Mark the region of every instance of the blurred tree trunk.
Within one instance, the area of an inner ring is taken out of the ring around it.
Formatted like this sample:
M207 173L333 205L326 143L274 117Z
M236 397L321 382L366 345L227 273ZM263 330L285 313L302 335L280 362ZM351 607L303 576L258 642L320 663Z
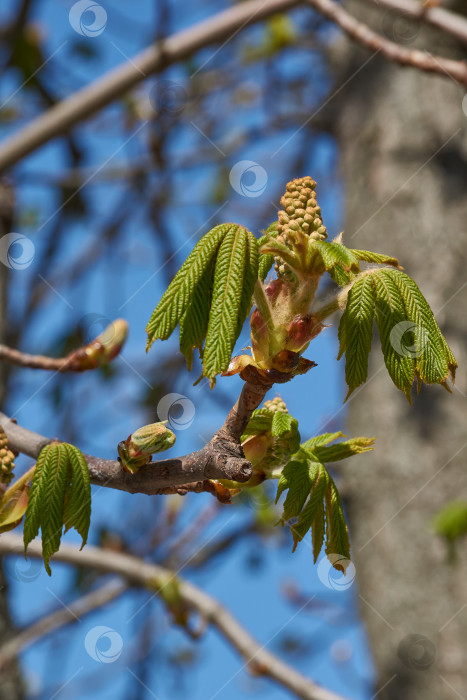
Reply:
M394 66L376 56L343 89L334 107L346 200L344 243L350 247L380 251L397 256L410 276L414 277L430 303L460 365L456 388L451 396L440 386L424 388L411 407L387 377L378 341L371 352L368 383L349 400L348 434L377 436L377 450L341 473L346 500L359 588L360 609L367 628L377 670L378 700L451 700L465 695L467 684L467 665L463 657L467 648L467 552L465 540L458 545L458 562L448 564L445 545L431 532L431 519L448 500L467 498L466 398L467 274L467 115L462 111L463 90L453 81ZM366 3L351 1L346 4L353 13L390 38L403 42L410 39L446 56L463 55L453 40L441 39L438 34L379 11L379 16L370 12ZM346 40L336 51L338 79L347 80L370 56Z
M18 665L15 662L1 672L0 685L0 700L20 700L24 697L23 692L23 687ZM6 580L3 568L3 563L0 557L0 646L12 636L14 631L9 612L7 593ZM10 188L0 182L0 238L11 232L14 206L13 194ZM0 343L6 342L7 331L6 326L7 296L8 268L0 261ZM0 406L2 406L5 398L5 390L8 368L5 363L0 363Z

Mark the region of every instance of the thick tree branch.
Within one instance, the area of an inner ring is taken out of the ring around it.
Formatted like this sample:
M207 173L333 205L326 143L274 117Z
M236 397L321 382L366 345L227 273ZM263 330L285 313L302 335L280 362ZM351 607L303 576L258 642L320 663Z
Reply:
M0 647L0 670L10 663L24 650L40 639L54 631L68 624L76 622L83 616L106 605L124 593L129 588L126 583L114 580L105 584L99 588L83 596L67 606L44 617L22 630L14 637Z
M301 0L247 0L191 27L175 34L143 51L129 61L108 73L88 86L76 92L35 119L10 139L0 145L0 172L10 167L48 141L67 131L119 97L150 75L165 68L170 64L183 60L200 49L210 44L231 39L243 28L260 21L274 14L291 8L299 4Z
M254 409L260 404L272 383L259 385L245 382L239 399L228 415L223 425L203 449L180 457L152 462L141 468L135 475L124 471L119 461L111 460L85 455L92 483L98 485L134 493L143 493L150 495L173 493L185 493L189 491L213 491L212 485L206 484L206 480L215 479L225 479L243 482L247 481L252 473L251 463L245 459L240 443L240 437L249 420ZM8 438L11 449L36 459L43 447L54 439L45 437L20 426L4 414L0 412L0 422ZM222 494L214 488L214 495L223 500Z
M280 684L298 697L307 700L344 700L340 696L319 686L290 667L260 644L243 628L232 614L216 600L193 585L177 576L178 588L182 600L189 608L200 614L202 618L217 628L222 635L236 650L244 660L246 665L252 672L266 676ZM157 565L150 564L136 557L90 546L81 551L73 546L62 544L59 552L53 556L53 560L65 562L77 566L91 567L101 572L117 574L132 584L154 590L165 585L176 577L172 571ZM24 546L21 536L7 533L0 537L0 552L5 555L12 554L24 555ZM28 556L42 558L40 542L32 542L28 548Z
M462 85L467 87L467 62L453 60L434 55L428 52L407 48L387 39L374 31L367 25L358 21L340 5L331 0L306 0L310 5L318 12L336 24L353 39L371 51L379 52L388 59L403 66L410 66L428 72L450 77Z

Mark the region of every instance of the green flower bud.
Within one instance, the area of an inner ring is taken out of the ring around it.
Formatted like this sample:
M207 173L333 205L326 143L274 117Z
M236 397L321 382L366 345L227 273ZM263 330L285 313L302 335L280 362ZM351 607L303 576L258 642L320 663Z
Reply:
M164 451L172 447L175 442L176 438L173 432L165 426L167 421L150 424L136 430L130 437L129 448L130 453L150 455L159 452Z
M151 460L150 455L141 455L137 457L131 457L127 445L127 441L123 441L118 444L118 452L120 461L124 470L134 475L141 467L147 465Z

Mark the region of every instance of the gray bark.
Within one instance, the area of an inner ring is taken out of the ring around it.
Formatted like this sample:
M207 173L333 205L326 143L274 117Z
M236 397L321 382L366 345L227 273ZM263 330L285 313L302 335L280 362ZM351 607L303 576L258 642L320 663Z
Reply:
M467 275L467 115L462 111L463 90L452 81L388 64L377 56L348 84L334 104L346 200L344 243L351 247L373 250L396 255L427 297L460 365L456 388L451 396L441 386L424 387L411 408L402 394L391 383L384 366L378 340L372 348L368 382L349 402L348 434L377 436L377 449L341 472L357 573L360 609L368 632L378 675L378 700L452 700L465 695L467 684L467 549L465 541L459 545L458 563L448 564L445 545L433 533L430 520L448 500L467 498L466 443L466 395ZM380 10L378 17L368 11L366 3L351 1L346 7L390 38L401 39L402 24ZM442 40L434 30L422 30L412 25L416 43L453 57L463 55L453 40ZM370 55L343 39L337 63L346 67L338 79L346 80Z

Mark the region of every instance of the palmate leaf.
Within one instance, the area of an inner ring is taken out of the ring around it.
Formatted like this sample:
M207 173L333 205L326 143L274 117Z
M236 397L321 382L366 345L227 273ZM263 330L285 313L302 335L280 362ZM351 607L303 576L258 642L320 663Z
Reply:
M393 382L411 401L411 391L415 378L428 384L439 383L448 388L446 383L449 377L454 381L457 363L437 324L429 305L416 284L410 277L398 269L383 268L365 272L356 280L349 291L346 308L340 322L338 335L340 347L338 359L346 352L346 380L349 387L348 397L354 389L366 380L371 343L373 315L375 317L386 367Z
M254 253L255 239L242 226L233 226L226 234L220 246L216 260L211 307L203 356L203 375L209 377L212 387L217 374L227 369L233 349L248 309L257 275L258 259Z
M213 228L198 242L177 273L154 310L148 323L146 329L148 336L147 351L156 339L168 339L185 312L191 300L196 286L206 271L211 261L215 256L222 241L229 232L239 228L234 224L223 224Z
M346 355L345 376L349 389L346 400L352 392L356 388L366 380L368 371L368 357L371 347L373 321L375 305L374 289L370 275L364 275L355 281L349 292L347 305L339 323L339 336L340 344L338 360L345 351Z
M330 444L344 435L340 431L316 436L303 443L283 469L277 485L276 503L283 492L287 490L287 495L283 505L283 511L280 522L289 525L293 536L294 543L293 552L310 528L314 561L316 562L325 538L326 542L326 552L331 563L337 570L344 571L350 559L348 532L339 495L335 483L326 469L325 464L350 457L373 449L374 438L358 437Z
M208 376L213 387L217 373L226 370L236 341L251 307L254 288L258 277L258 243L254 236L243 227L235 224L223 224L210 230L197 244L170 284L153 313L147 326L148 350L156 339L167 339L180 323L180 348L187 360L188 369L192 369L193 349L198 348L203 359L203 376Z
M314 562L318 558L324 539L326 540L326 552L331 563L338 570L343 571L343 560L350 561L350 548L347 528L339 495L334 482L323 464L306 455L303 450L299 450L284 468L278 482L276 502L286 489L287 493L283 506L283 512L279 522L290 525L294 543L293 550L311 528Z
M90 487L89 474L84 457L76 447L65 443L50 443L43 448L39 456L32 481L28 506L26 510L23 538L26 552L28 544L37 536L40 527L42 535L42 548L44 563L47 573L51 575L49 559L59 549L63 527L74 527L82 537L84 547L87 537L90 519Z

